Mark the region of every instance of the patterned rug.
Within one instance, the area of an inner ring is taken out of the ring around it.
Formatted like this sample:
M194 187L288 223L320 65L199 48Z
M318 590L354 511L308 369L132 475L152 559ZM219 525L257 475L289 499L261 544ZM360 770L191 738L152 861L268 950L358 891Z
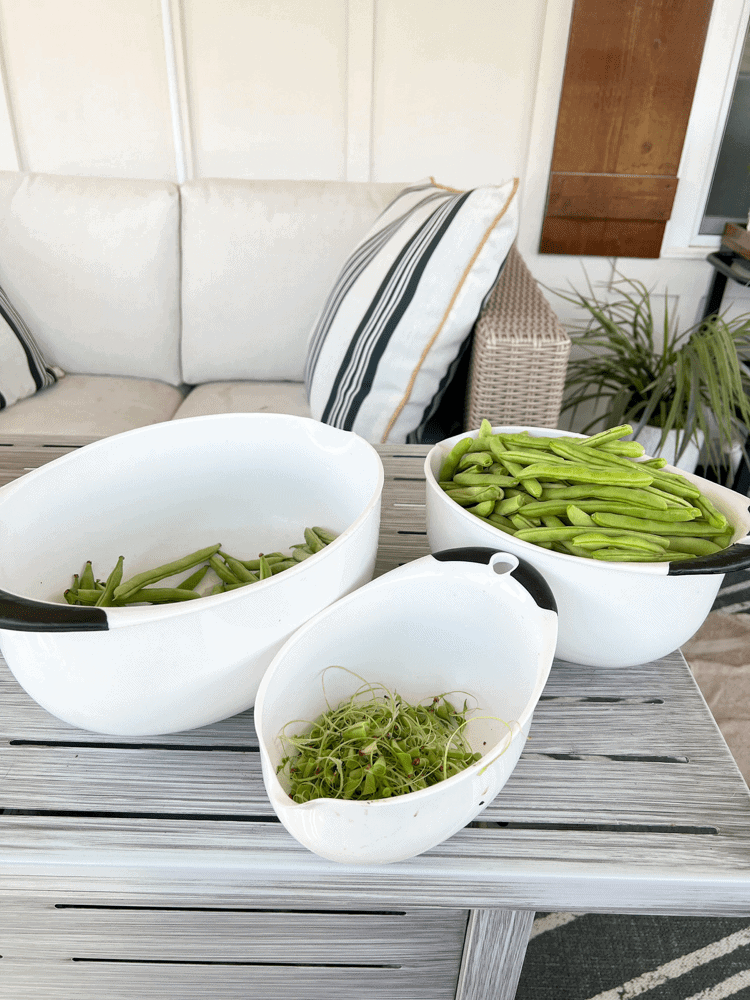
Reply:
M750 1000L750 919L663 917L631 917L565 913L538 914L535 919L515 1000L628 1000L641 997L646 1000Z

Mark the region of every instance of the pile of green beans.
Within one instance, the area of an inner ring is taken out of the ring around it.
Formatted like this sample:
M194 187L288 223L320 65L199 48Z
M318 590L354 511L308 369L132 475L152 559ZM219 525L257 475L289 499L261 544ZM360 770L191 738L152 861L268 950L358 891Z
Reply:
M734 528L703 493L685 477L666 470L664 458L643 458L644 448L633 440L622 440L632 433L632 426L624 424L586 438L533 436L527 432L493 434L490 422L483 420L477 438L467 437L457 442L443 461L438 483L449 498L486 523L517 538L559 552L592 559L619 562L679 561L717 552L730 543Z
M444 694L426 699L427 704L411 705L382 685L365 683L353 696L323 714L300 735L288 736L282 731L279 739L293 751L283 758L276 773L285 772L291 797L297 804L319 798L366 800L384 799L429 787L459 772L480 759L482 754L473 752L461 734L467 723L468 704L465 700L462 710L457 709Z
M191 600L244 587L276 575L294 566L320 551L337 537L333 532L318 526L304 529L304 541L291 546L289 555L281 552L261 553L254 559L239 559L223 551L221 543L205 547L179 559L145 571L123 580L124 557L120 556L115 566L105 580L96 579L91 559L87 561L81 573L73 575L72 586L64 591L64 599L68 604L90 606L124 606L136 604L162 604ZM219 580L207 594L196 590L210 570ZM156 587L152 585L188 570L193 571L173 587Z

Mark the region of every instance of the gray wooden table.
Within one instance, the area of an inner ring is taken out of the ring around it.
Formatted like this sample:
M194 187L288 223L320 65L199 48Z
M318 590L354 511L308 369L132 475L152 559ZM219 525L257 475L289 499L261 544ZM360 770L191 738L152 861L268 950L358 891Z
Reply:
M299 846L275 820L263 787L251 712L196 731L146 741L95 736L56 721L30 700L0 663L0 997L15 1000L97 1000L101 998L211 1000L245 997L398 1000L497 1000L514 996L534 911L725 915L750 915L750 795L679 651L657 662L631 669L597 669L556 661L537 710L525 751L506 787L478 821L433 850L406 862L380 867L349 867L326 862ZM422 466L425 447L381 448L386 474L378 573L425 553ZM66 450L31 446L25 450L0 449L0 483Z

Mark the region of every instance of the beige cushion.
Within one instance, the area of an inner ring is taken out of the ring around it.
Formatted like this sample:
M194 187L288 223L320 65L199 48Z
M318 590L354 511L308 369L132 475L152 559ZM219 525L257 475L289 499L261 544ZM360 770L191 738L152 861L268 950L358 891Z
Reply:
M219 382L207 383L195 387L176 412L175 418L192 417L206 414L238 412L272 412L310 417L310 411L304 386L301 382Z
M183 212L182 235L183 263L182 304L183 326L182 353L183 378L189 384L227 380L302 380L308 336L327 293L348 254L403 185L315 181L203 179L181 185Z
M108 179L0 172L0 284L33 333L46 359L69 373L147 377L178 385L182 382L179 363L179 193L176 185L161 181Z
M154 380L104 376L68 375L59 382L27 399L21 400L8 409L0 411L0 442L16 435L43 435L53 442L93 437L102 437L154 423L171 419L184 397L184 392L173 386Z

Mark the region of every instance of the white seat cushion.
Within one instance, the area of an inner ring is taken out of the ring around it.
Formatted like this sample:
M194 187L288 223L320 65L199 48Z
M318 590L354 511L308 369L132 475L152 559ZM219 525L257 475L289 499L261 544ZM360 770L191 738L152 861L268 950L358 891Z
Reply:
M184 397L184 391L161 381L110 376L68 375L62 380L26 399L20 400L8 409L0 411L0 440L26 435L42 435L54 443L82 438L103 437L146 425L171 419Z
M227 380L302 380L309 332L328 291L348 254L403 185L316 181L202 179L181 184L183 276L182 285L182 364L184 381L190 384Z
M156 379L178 386L182 381L179 360L179 192L177 186L164 181L78 177L0 171L0 284L32 332L46 360L68 372L93 375L117 375Z
M175 419L216 413L258 412L281 413L309 417L310 411L304 384L292 382L241 382L218 382L208 383L195 387L176 412Z

